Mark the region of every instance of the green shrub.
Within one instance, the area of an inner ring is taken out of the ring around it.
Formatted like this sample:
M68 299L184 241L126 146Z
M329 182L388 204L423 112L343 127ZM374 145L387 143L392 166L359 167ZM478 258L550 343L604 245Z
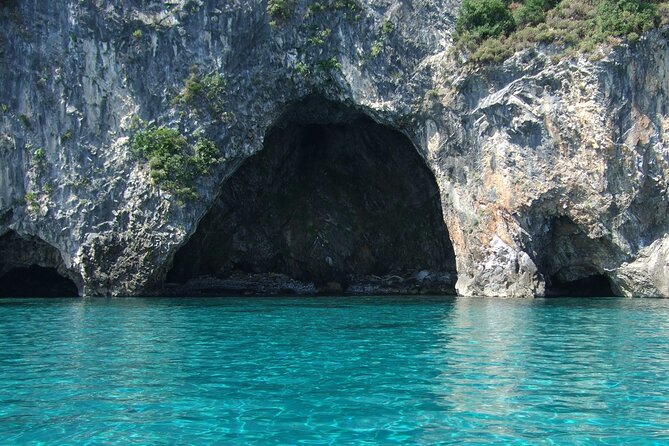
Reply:
M309 15L311 15L317 12L322 12L326 10L328 6L324 3L321 1L312 1L308 3L307 10Z
M626 38L632 42L638 40L642 33L662 24L669 24L669 2L665 0L525 0L510 4L506 11L512 10L513 26L509 25L507 16L500 7L507 3L500 0L463 0L456 26L455 41L457 50L469 52L473 63L500 62L515 52L539 43L555 43L569 55L578 51L587 53L594 51L601 43L610 42L612 37Z
M335 0L332 2L334 9L339 10L345 10L349 12L358 12L361 8L360 4L355 0Z
M669 3L661 3L657 5L657 11L660 21L661 26L665 26L669 25Z
M203 87L206 99L210 101L214 101L220 98L224 93L227 86L227 81L222 75L218 73L213 73L215 74L210 74L203 77L202 82Z
M181 91L173 100L173 105L177 105L181 104L190 106L197 109L206 108L213 113L220 114L224 112L224 96L227 85L227 81L220 73L214 73L206 75L202 77L197 73L193 73L184 81L184 85Z
M32 211L36 210L38 206L38 194L34 192L26 192L25 197L25 202L29 209Z
M280 23L284 23L290 20L292 17L296 4L295 0L268 0L267 5L267 12L272 19L269 25L276 26Z
M330 72L334 70L341 71L342 67L340 62L334 57L330 57L332 58L320 60L316 62L316 68L321 71L326 72Z
M194 161L199 172L203 174L208 174L211 167L220 161L220 153L218 148L211 140L204 138L199 138L194 147Z
M362 8L357 0L319 0L317 1L311 0L307 2L307 16L312 16L315 14L330 11L334 12L339 11L343 11L346 15L355 14L356 19Z
M394 29L394 24L389 20L385 20L382 25L381 30L382 34L390 34Z
M306 40L308 43L316 46L323 45L331 34L332 30L330 28L326 28L316 32L316 33Z
M514 19L517 26L520 27L527 25L535 25L544 22L546 11L555 6L557 2L554 0L525 0L520 6L516 8L513 14Z
M377 41L376 43L375 41L370 50L370 56L373 58L377 57L381 52L382 50L382 45Z
M306 63L302 62L297 62L292 70L296 73L302 76L307 77L310 75L310 70Z
M45 166L46 162L46 153L43 148L39 147L33 149L32 146L28 146L29 151L32 149L31 157L32 159L32 164L41 169Z
M630 0L603 0L600 4L597 10L597 26L599 31L605 34L615 36L623 36L633 33L640 33L649 30L660 23L655 4L646 1Z
M165 157L180 153L187 147L187 140L180 134L178 130L164 127L149 127L151 128L139 131L132 136L131 143L131 148L134 153L143 158L149 159L154 156Z
M502 0L465 0L461 3L459 16L456 22L456 32L458 35L469 34L476 40L482 40L492 37L508 34L515 28L515 23L511 12Z
M490 62L495 63L500 63L513 54L513 49L499 38L491 38L484 41L471 56L472 61L476 63L486 63Z
M177 96L175 99L175 102L188 104L192 104L200 94L203 88L198 75L193 73L185 80L183 89Z
M209 173L210 167L219 161L217 148L214 143L209 140L202 138L197 141L193 150L191 150L185 137L180 134L178 130L164 127L151 127L134 133L130 141L130 147L132 152L142 159L148 161L151 178L157 186L182 198L194 198L196 194L193 185L198 176Z

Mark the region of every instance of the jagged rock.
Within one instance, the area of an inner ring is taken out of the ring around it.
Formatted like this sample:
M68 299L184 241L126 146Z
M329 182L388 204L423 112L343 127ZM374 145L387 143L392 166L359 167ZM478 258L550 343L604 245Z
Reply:
M651 245L641 250L634 260L629 263L623 263L616 271L613 275L615 282L624 295L632 297L648 297L669 296L669 237L665 237L652 243Z

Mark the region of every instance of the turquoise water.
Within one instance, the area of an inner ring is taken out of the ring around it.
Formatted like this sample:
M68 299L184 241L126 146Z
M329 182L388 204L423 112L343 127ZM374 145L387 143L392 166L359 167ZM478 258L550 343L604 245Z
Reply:
M0 444L312 444L669 444L669 300L582 299L519 300L385 297L381 298L235 298L184 299L0 300Z

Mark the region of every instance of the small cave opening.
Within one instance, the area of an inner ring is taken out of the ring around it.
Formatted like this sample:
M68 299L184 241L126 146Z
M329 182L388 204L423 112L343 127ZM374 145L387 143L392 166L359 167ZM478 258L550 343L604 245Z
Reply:
M547 283L546 294L547 297L612 297L616 296L612 288L610 281L605 275L599 274L594 274L589 276L573 280L561 280L554 278Z
M603 271L609 266L606 262L617 257L616 248L602 239L588 237L586 233L580 226L567 216L552 216L545 220L537 232L535 239L537 243L537 249L541 254L538 258L537 264L546 279L546 287L545 296L550 297L610 297L619 296L609 278Z
M427 293L454 294L455 275L455 256L442 213L440 195L434 176L410 140L403 134L351 108L313 97L292 106L266 134L263 150L246 160L223 185L220 194L191 237L178 251L166 276L166 293L213 294L352 294Z
M61 255L56 248L36 237L21 237L15 231L10 231L0 237L0 297L75 297L79 295L78 288L74 281L60 274L58 270L62 263Z
M60 275L55 268L41 267L36 265L32 265L28 267L22 267L12 268L0 277L0 297L78 297L78 288L73 281Z

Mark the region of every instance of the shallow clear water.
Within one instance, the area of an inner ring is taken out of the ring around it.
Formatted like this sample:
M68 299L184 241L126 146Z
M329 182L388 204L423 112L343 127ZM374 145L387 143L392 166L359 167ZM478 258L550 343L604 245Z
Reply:
M669 440L669 300L581 299L519 300L385 297L381 298L256 298L186 299L0 300L0 444L148 444L438 444L667 444Z

